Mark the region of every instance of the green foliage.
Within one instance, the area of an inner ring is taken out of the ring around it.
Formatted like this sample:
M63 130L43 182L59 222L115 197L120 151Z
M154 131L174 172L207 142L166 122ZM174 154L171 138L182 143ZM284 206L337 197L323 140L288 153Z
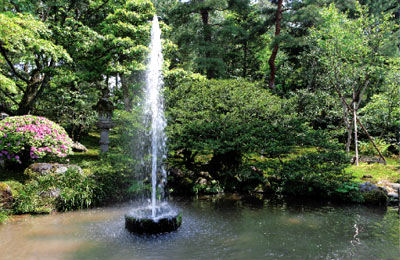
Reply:
M92 176L83 174L77 170L71 168L66 171L65 174L52 174L41 176L37 176L26 183L22 187L18 187L14 209L15 213L34 213L38 214L45 213L49 213L56 209L60 211L67 211L75 209L81 209L91 207L94 203L94 193L97 188L96 183Z
M113 120L116 126L112 130L111 136L110 151L106 154L102 155L98 160L82 166L88 169L92 173L97 184L96 197L99 203L111 202L119 202L134 198L134 197L145 193L149 193L150 189L150 185L147 178L149 173L143 173L138 171L136 158L135 155L137 151L138 141L137 134L142 131L140 121L140 112L138 107L130 113L124 110L116 110L114 114Z
M348 158L338 144L329 140L328 137L317 132L314 136L319 144L317 151L309 151L297 157L281 161L281 163L274 166L269 171L269 175L268 179L271 186L281 193L296 196L317 196L323 198L331 198L342 199L351 198L357 200L356 195L357 190L352 188L356 185L352 182L353 177L344 171L348 164Z
M35 110L36 114L45 116L61 125L68 133L71 138L75 141L80 141L81 137L87 134L94 125L97 120L97 113L93 108L98 101L99 91L91 87L90 84L84 83L80 83L79 88L71 87L59 87L70 84L71 81L78 80L73 76L72 72L60 72L60 75L54 77L49 87L44 93L43 97L38 101Z
M94 192L97 187L94 179L90 175L86 176L81 173L75 169L71 169L64 174L57 178L57 182L56 187L60 189L60 195L56 201L56 208L60 211L69 211L75 209L79 209L88 208L94 204Z
M322 78L326 85L330 85L344 97L348 97L352 95L353 90L361 96L365 88L379 87L380 79L382 79L382 75L389 76L395 72L397 67L397 62L393 58L393 54L397 52L397 36L393 33L397 28L389 15L379 18L368 16L366 9L358 4L356 4L356 14L357 18L353 19L342 13L332 3L330 6L322 9L320 13L322 20L318 27L312 28L309 39L312 47L309 55L314 56L318 65L322 67L324 72L316 75Z
M0 137L1 135L0 143L1 157L6 161L12 161L26 164L32 160L47 157L64 157L72 152L72 141L63 128L51 121L45 118L27 115L28 116L22 116L8 117L0 122Z
M385 206L387 205L388 197L383 190L379 189L374 189L376 190L369 191L362 194L363 199L366 204L381 206Z
M31 180L27 182L24 186L17 190L17 196L15 196L15 200L13 209L14 213L19 214L27 213L38 214L42 214L49 213L55 209L54 205L55 199L48 196L44 193L49 192L50 188L55 189L52 183L53 176L45 176L40 178L37 180Z
M0 83L1 96L7 102L13 103L20 114L28 113L32 108L33 104L39 93L48 80L53 68L72 61L71 57L63 47L53 42L52 33L48 25L38 20L31 14L25 14L8 12L0 13Z
M340 104L337 102L337 98L331 95L331 93L320 89L312 90L304 89L300 89L291 93L288 101L290 105L297 113L297 117L302 118L308 122L309 122L313 129L328 129L332 131L337 130L337 126L339 123L342 117Z
M273 138L268 143L266 138L272 129L283 119L280 113L282 102L267 91L251 83L244 81L220 81L212 80L185 84L167 93L167 107L169 119L172 123L168 125L167 130L169 138L168 146L170 151L187 151L186 160L194 153L205 154L211 153L216 156L225 157L219 159L240 163L244 153L253 152L260 152L273 146Z
M193 83L197 82L204 81L206 78L200 74L195 73L181 69L172 69L174 70L169 70L164 73L164 83L166 88L169 89L174 89L179 87L180 85L185 84Z
M63 58L67 61L71 61L70 57L65 51L62 46L56 45L49 39L51 32L44 22L39 21L29 14L16 14L9 12L5 13L0 13L0 30L1 48L6 51L15 54L20 55L20 59L26 61L34 61L34 53L41 53L45 55L48 55L58 61ZM2 60L4 63L4 56Z
M211 180L218 181L220 187L226 191L254 191L260 186L267 186L275 192L294 195L316 195L328 198L336 197L342 182L351 182L351 174L345 174L343 170L348 163L348 159L342 151L338 144L330 140L331 136L321 130L314 130L292 113L293 105L261 88L255 84L244 81L210 80L181 85L176 88L168 91L167 99L168 113L171 123L167 129L169 136L168 145L171 156L193 172L192 174L180 174L181 184L188 178L187 184L194 187L195 192L212 190ZM314 149L306 152L299 157L291 158L288 154L295 151L298 146L314 147ZM208 182L198 182L196 178L203 177L197 172L204 170L209 172ZM252 161L252 157L256 157L256 162ZM261 155L264 159L259 161Z
M364 142L360 141L359 144L359 149L361 153L361 154L368 155L377 155L376 149L375 148L372 143L368 141ZM375 137L374 142L375 144L384 156L388 156L390 154L388 150L388 148L392 145L387 143L382 139L376 138Z
M8 218L8 212L4 211L6 210L0 209L0 224L4 223Z
M144 70L143 63L147 49L147 45L150 36L149 33L151 24L147 22L152 20L154 13L154 8L150 0L128 0L123 5L116 8L107 16L102 25L103 25L102 32L107 40L104 43L104 47L109 51L105 53L106 57L113 66L108 67L109 73L113 73L118 72L122 74L127 74L137 70Z
M388 143L396 143L399 134L397 134L400 122L400 86L398 78L398 70L393 70L393 72L387 75L384 81L384 87L381 92L373 94L368 103L359 111L365 121L370 133L374 136L378 136L383 139Z

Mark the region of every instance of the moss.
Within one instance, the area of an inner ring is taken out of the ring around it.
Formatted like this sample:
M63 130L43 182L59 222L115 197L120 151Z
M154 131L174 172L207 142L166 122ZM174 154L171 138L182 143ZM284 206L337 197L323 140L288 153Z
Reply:
M0 192L3 192L8 190L9 188L9 187L6 183L2 182L0 182Z
M372 164L362 163L358 166L352 165L345 170L350 173L354 176L356 181L362 181L362 177L366 175L373 176L371 182L375 183L386 180L390 182L396 182L398 179L400 174L399 163L399 158L386 158L387 165L377 164Z
M382 206L387 204L388 198L388 197L385 192L379 189L371 191L362 193L362 194L364 201L365 204L373 205L377 205Z
M180 227L182 223L182 215L180 212L176 219L177 226Z
M14 196L14 197L18 195L21 190L22 190L24 185L21 183L17 181L12 181L12 180L11 181L7 181L3 182L5 183L10 187L12 196Z

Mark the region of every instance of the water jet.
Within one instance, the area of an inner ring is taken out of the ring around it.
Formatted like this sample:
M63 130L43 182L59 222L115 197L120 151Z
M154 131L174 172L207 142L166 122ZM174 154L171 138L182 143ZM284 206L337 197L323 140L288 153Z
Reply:
M164 115L162 91L163 83L162 70L163 58L162 54L161 33L157 16L154 16L152 24L149 58L147 64L146 79L146 83L144 91L143 123L144 129L150 129L142 136L148 140L143 140L141 149L147 149L142 147L148 147L148 151L142 152L140 160L144 171L150 170L151 174L151 201L150 205L146 205L132 210L125 216L125 227L131 232L142 234L143 233L152 234L170 232L175 230L181 225L182 217L180 213L172 208L165 202L161 203L157 199L157 190L162 198L164 186L166 181L166 172L163 165L163 159L166 158L166 151L165 147L166 137L164 131L166 125L166 121ZM157 186L157 175L161 176Z

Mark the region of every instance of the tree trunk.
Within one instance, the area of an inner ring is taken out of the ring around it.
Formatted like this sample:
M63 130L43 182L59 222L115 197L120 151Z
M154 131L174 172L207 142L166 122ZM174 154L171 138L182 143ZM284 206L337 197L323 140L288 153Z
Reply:
M279 47L279 45L276 41L271 54L271 55L268 62L270 68L269 87L271 89L275 89L275 82L276 70L275 61L278 53ZM280 34L281 28L282 10L283 0L279 0L277 4L277 8L275 20L275 40Z
M37 72L31 77L31 78L28 83L25 91L18 106L18 109L16 114L21 115L23 115L31 113L38 96L43 88L47 83L48 79L48 75L42 75L41 73Z
M126 111L131 112L132 110L132 97L131 93L129 89L128 81L126 77L127 76L125 76L121 74L120 79L121 86L122 90L124 106Z
M356 166L359 166L359 162L358 147L358 143L357 126L357 105L355 89L353 87L353 107L354 129L354 135L355 153L355 162Z
M210 61L211 57L211 51L210 47L212 40L212 36L211 27L209 23L209 10L207 9L201 9L200 13L201 15L203 27L203 37L205 53L206 62ZM211 64L205 64L207 78L214 78L215 76L215 70Z
M246 40L243 45L244 56L243 59L244 59L243 62L243 68L242 77L245 79L247 76L248 54L248 41Z
M342 101L343 111L343 120L347 130L347 134L346 151L347 155L349 155L350 151L350 147L352 139L352 134L353 126L349 119L348 118L348 113L345 104L344 105Z
M383 161L385 166L387 163L383 155L379 149L376 145L373 139L369 134L367 130L357 116L356 119L357 122L363 130L376 150ZM339 97L346 106L349 112L352 112L353 110L351 106L347 103L342 94L340 90L337 86L335 86L335 90L336 90L339 96Z

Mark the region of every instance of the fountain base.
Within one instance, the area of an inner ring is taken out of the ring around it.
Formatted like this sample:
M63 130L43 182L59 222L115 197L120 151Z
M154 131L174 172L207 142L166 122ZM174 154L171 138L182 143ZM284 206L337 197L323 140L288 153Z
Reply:
M176 212L167 207L158 207L157 210L158 213L155 218L150 215L148 206L147 208L140 208L133 211L125 215L125 226L127 230L133 233L142 234L157 234L175 231L181 226L182 221L182 217L181 213Z

